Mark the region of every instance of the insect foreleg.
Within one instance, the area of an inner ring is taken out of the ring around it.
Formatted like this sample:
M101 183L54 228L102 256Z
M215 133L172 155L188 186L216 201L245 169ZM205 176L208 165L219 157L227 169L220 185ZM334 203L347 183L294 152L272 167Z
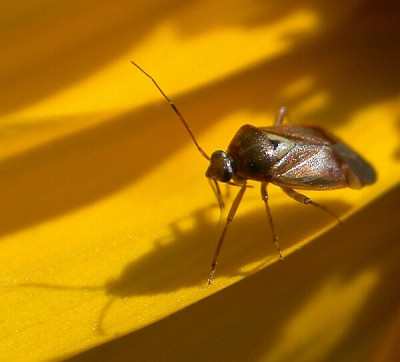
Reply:
M210 285L216 266L219 254L227 231L229 226L232 221L235 214L244 194L246 189L246 183L244 183L241 187L232 204L227 217L225 225L216 248L214 256L212 261L211 268L208 279L208 285Z
M208 179L210 186L214 193L217 199L221 214L225 206L223 201L220 189L217 181L209 179Z

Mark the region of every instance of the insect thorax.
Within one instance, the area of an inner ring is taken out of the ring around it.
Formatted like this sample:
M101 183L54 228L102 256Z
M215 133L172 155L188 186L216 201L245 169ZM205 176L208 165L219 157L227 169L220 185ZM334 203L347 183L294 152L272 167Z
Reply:
M243 125L237 132L228 147L227 154L232 159L233 169L233 178L242 179L247 179L259 181L268 181L268 176L270 168L276 163L278 159L274 151L274 144L271 143L267 136L267 134L256 127L249 125Z

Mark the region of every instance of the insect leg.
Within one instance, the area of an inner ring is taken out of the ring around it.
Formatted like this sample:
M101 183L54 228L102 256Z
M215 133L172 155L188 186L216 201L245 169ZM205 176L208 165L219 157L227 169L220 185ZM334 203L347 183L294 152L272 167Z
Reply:
M333 217L340 223L341 223L341 221L339 217L334 213L330 210L324 206L317 203L311 200L311 199L304 195L299 193L294 190L289 188L281 187L282 190L290 197L296 201L302 203L306 205L311 205L320 209L328 213Z
M283 259L283 257L278 240L273 221L268 202L267 183L263 182L261 184L261 197L265 204L266 211L268 222L271 228L272 233L273 241L279 253L280 259Z
M208 179L210 185L218 201L219 207L221 212L221 214L223 210L225 205L224 204L219 186L217 181L215 180Z
M283 119L284 119L286 113L286 109L285 107L281 107L275 119L274 124L275 126L280 125L283 123Z
M227 217L225 225L216 248L214 256L212 261L211 268L208 279L208 285L210 285L214 274L217 263L217 261L221 248L223 242L227 231L229 226L232 221L235 214L243 196L245 192L246 188L246 183L244 183L241 187L232 204Z

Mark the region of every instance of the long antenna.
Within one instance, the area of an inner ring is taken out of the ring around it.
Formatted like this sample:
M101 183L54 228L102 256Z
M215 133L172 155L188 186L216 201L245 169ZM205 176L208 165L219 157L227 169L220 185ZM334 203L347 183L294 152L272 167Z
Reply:
M157 83L154 78L145 71L137 64L133 61L130 62L135 66L145 75L152 81L159 91L168 102L174 111L178 116L191 137L196 146L198 150L202 155L202 156L208 160L210 160L210 158L205 151L201 148L197 142L191 129L179 111L176 106L163 91Z

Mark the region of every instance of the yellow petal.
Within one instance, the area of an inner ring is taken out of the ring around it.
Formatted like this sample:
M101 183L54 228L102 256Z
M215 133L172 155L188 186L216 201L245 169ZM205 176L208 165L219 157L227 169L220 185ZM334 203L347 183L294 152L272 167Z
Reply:
M72 361L96 360L111 358L118 360L187 360L204 361L210 358L217 360L297 361L321 361L366 360L391 361L390 356L395 356L398 337L398 324L399 286L398 260L400 253L398 238L400 228L397 215L390 212L400 203L400 193L398 187L349 218L341 228L332 229L298 252L285 259L284 263L278 263L157 323L81 354Z
M338 3L334 10L323 4L271 5L260 2L229 2L188 4L184 6L161 1L156 3L64 4L17 2L3 13L5 19L0 36L7 56L0 72L0 118L0 249L2 335L1 359L52 359L74 354L119 336L143 328L226 287L278 260L257 189L247 191L223 246L213 286L206 288L207 273L222 224L217 227L219 212L204 176L206 165L177 118L148 79L129 63L133 59L153 75L185 116L204 150L224 149L241 124L269 125L280 106L286 104L292 121L317 123L343 138L375 166L379 177L377 184L359 191L347 190L308 194L345 218L398 185L400 176L398 124L400 117L396 50L393 43L397 36L393 9L369 2ZM308 358L331 316L324 311L342 316L314 355L322 356L347 334L355 314L383 278L379 268L365 268L347 276L346 264L339 274L322 275L316 283L312 268L314 260L334 268L340 259L358 253L367 235L361 229L375 218L355 215L357 228L337 227L327 233L329 240L354 241L355 249L318 249L325 239L315 239L336 224L324 213L297 205L271 186L270 205L286 259L233 288L249 283L241 303L247 302L254 290L264 290L272 304L264 312L276 321L259 330L260 356L272 359L289 359L299 351ZM200 341L218 315L218 308L210 308L198 333L193 333L192 346ZM260 335L266 327L272 334L281 320L279 340L271 347L269 339ZM287 292L290 286L293 298L301 291L301 305L273 295ZM303 335L299 331L311 315L320 322ZM235 341L225 341L222 352L242 338L238 332ZM252 323L249 313L241 316L238 324ZM265 274L268 281L277 280L275 288L259 279ZM340 309L340 300L349 300L349 308ZM312 240L312 246L287 256ZM281 284L279 276L290 276L288 284ZM164 340L164 333L161 329L154 338ZM358 264L362 265L364 253L360 253Z

